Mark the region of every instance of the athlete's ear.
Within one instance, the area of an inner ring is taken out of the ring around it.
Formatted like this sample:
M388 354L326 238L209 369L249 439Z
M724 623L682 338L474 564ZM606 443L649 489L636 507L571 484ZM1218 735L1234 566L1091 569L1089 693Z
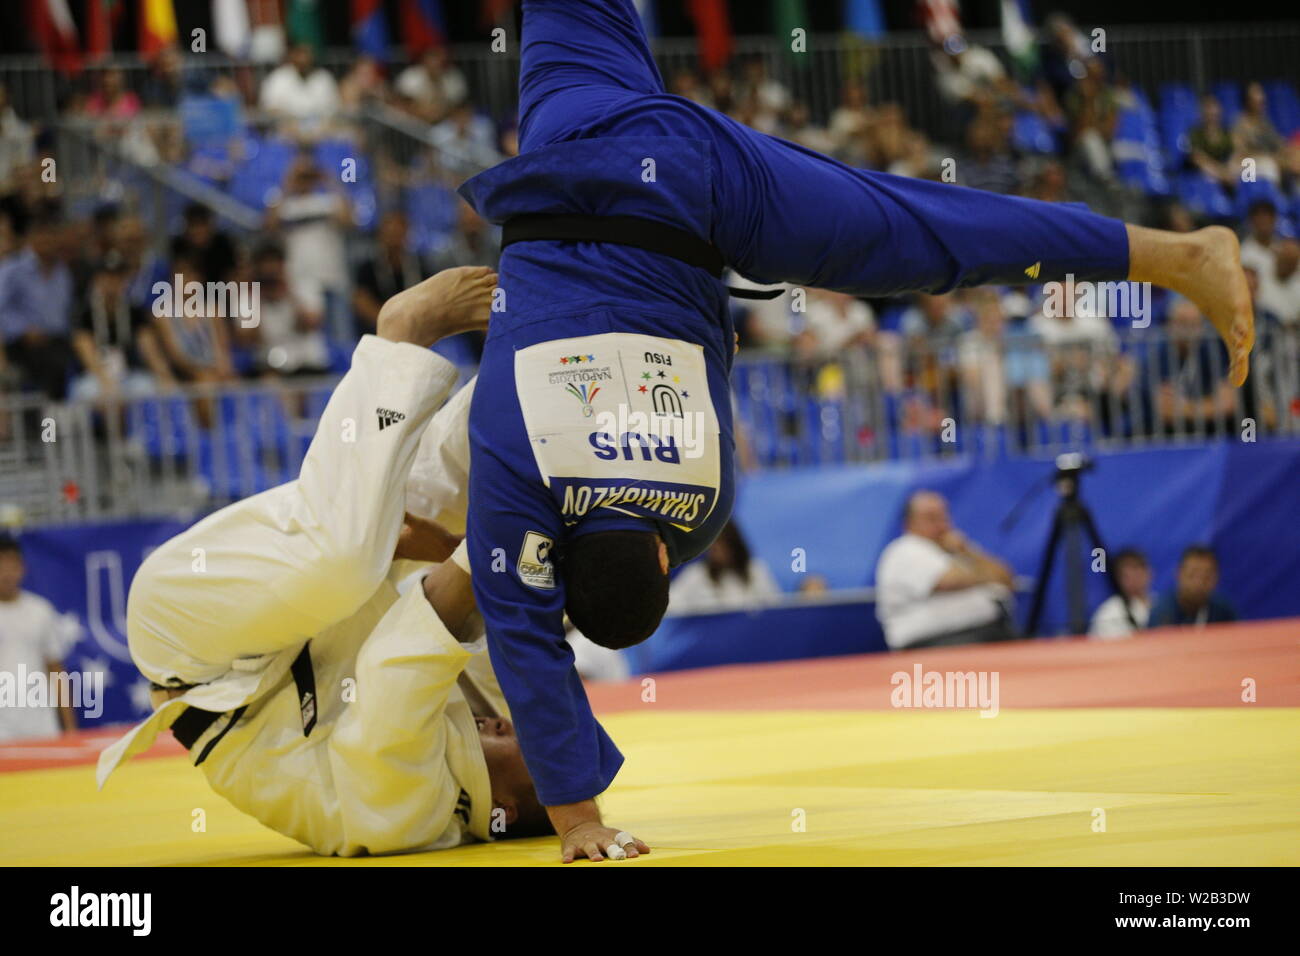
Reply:
M661 537L658 543L658 553L661 569L666 576L670 570L670 561L667 548L666 543Z

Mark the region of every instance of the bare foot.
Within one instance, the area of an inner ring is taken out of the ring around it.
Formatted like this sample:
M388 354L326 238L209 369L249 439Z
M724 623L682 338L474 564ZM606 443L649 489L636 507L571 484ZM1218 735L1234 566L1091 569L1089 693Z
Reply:
M447 269L397 294L383 304L377 322L377 333L381 338L428 347L445 337L462 332L487 328L492 300L498 277L492 268L475 266Z
M1154 283L1176 291L1190 298L1212 322L1228 349L1230 360L1230 380L1235 387L1244 384L1249 370L1249 355L1255 340L1253 312L1247 281L1240 262L1240 248L1236 234L1223 226L1210 226L1185 235L1129 225L1130 279Z
M1230 229L1220 226L1211 226L1196 232L1192 236L1204 242L1204 252L1181 291L1194 301L1211 320L1228 349L1230 357L1230 377L1233 385L1239 387L1245 382L1249 368L1249 356L1255 341L1253 310L1247 280L1240 261L1240 248L1238 238Z

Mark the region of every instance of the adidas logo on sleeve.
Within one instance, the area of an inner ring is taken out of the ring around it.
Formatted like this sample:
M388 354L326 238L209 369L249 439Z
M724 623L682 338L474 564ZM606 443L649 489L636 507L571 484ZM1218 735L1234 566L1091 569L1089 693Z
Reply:
M381 431L390 426L396 424L405 420L406 415L401 412L380 407L376 409L379 429Z

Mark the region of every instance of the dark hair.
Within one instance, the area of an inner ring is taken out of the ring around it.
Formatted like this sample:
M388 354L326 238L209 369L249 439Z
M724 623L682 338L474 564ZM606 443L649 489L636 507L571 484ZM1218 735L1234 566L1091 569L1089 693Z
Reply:
M1180 558L1180 565L1186 562L1189 558L1198 557L1207 558L1213 562L1217 567L1218 563L1217 556L1213 550L1207 545L1201 544L1194 544L1187 547L1183 552Z
M14 554L21 558L22 556L22 550L20 545L16 538L9 534L4 532L0 532L0 555L7 554Z
M1131 561L1145 567L1149 567L1149 562L1146 556L1141 550L1131 547L1127 547L1120 550L1114 555L1113 562L1115 567L1119 567L1122 563Z
M258 244L253 250L252 257L253 264L259 264L271 259L281 262L285 261L285 252L283 247L277 240L269 239Z
M185 208L183 214L183 220L187 225L200 222L211 222L214 217L211 209L202 203L196 202L190 202Z
M731 561L726 565L718 566L713 563L711 551L706 555L706 569L710 579L716 584L724 572L731 571L739 575L747 585L750 579L749 575L751 552L747 542L734 520L729 520L719 533L716 540L727 546L731 553Z
M517 815L515 821L506 825L504 833L495 836L497 840L520 839L555 835L555 829L533 786L529 784L528 791L516 804Z
M571 539L559 554L559 562L566 590L566 610L575 628L594 643L610 649L622 649L645 641L656 629L668 605L668 576L660 566L658 534L649 529L645 531L623 530L590 533Z

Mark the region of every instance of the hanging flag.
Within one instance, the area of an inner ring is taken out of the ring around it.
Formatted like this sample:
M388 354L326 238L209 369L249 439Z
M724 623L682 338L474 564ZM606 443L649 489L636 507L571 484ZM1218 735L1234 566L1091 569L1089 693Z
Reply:
M648 38L656 38L659 34L659 27L656 0L634 0L637 11L641 18L644 30Z
M949 37L963 34L956 0L917 0L917 13L932 43L942 46Z
M86 54L93 62L113 52L114 37L122 12L122 0L87 0L85 13L86 17Z
M844 0L844 23L847 30L864 38L875 39L883 37L886 32L885 23L879 0Z
M410 58L415 59L431 48L440 48L445 46L447 37L444 14L440 0L409 0L401 5L402 19L402 39Z
M66 0L29 0L28 19L32 33L45 57L55 68L64 73L76 73L82 68L82 58L77 30L67 4Z
M796 54L794 48L794 31L803 29L803 50L807 52L807 39L810 31L806 7L803 0L773 0L773 19L779 42L787 53L794 57L796 63L807 63L807 57L801 54Z
M311 45L318 55L323 47L323 35L318 0L289 0L286 19L286 31L289 44L294 45L301 43Z
M217 47L231 57L243 59L250 51L252 32L250 23L249 10L246 0L212 0L212 18L214 38Z
M726 0L689 0L688 10L696 28L701 66L707 73L724 66L730 59L734 46Z
M1024 76L1031 75L1037 66L1038 52L1034 29L1029 18L1028 0L1001 0L1002 34L1004 43L1019 72Z
M482 23L489 28L502 24L514 6L514 0L481 0L482 6Z
M146 57L175 44L177 40L177 27L172 0L140 0L139 9L139 52Z
M382 63L387 61L389 46L389 34L383 0L351 0L351 35L357 48Z
M249 56L254 62L263 63L277 62L283 58L285 46L285 35L281 17L279 0L248 0L248 8L251 30Z

